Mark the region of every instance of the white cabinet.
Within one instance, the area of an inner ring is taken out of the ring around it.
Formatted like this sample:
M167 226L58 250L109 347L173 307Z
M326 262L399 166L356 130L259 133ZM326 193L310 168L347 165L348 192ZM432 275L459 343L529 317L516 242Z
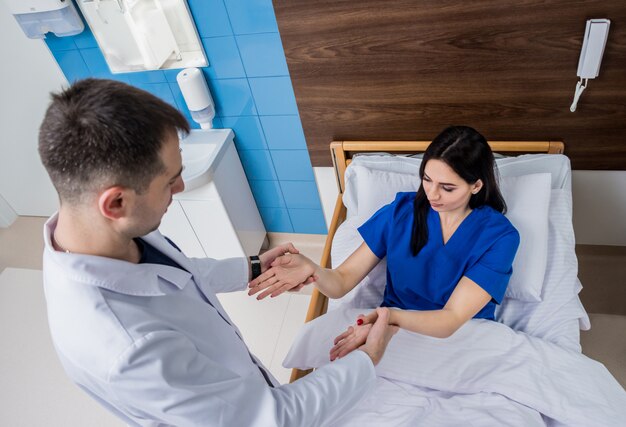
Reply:
M184 144L200 144L209 139L217 143L208 172L208 177L203 184L177 194L163 219L159 228L162 233L170 238L190 257L208 257L218 259L258 254L266 238L266 232L233 142L233 132L225 128L207 131L194 131L192 141L183 140L183 154L185 150Z
M163 218L159 227L160 232L171 239L189 257L199 258L206 257L206 254L185 214L179 201L174 200L168 209L166 214Z

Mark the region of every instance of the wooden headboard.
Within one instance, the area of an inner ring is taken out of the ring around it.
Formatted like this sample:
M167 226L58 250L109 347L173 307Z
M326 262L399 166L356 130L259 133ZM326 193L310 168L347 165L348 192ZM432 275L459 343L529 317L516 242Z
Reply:
M474 1L410 0L274 0L274 7L307 144L313 166L331 166L327 142L337 140L431 140L448 125L472 126L490 140L523 139L550 139L567 141L566 153L571 160L573 169L626 170L626 28L626 1L589 0L578 2L563 0L478 0ZM576 74L586 22L589 18L607 18L612 21L598 78L590 80L574 114L569 110L578 78Z
M344 173L354 155L359 153L386 152L396 154L414 154L423 152L431 141L335 141L330 144L331 157L333 161L339 191L325 244L319 265L327 268L331 267L330 255L332 242L336 231L341 223L346 219L346 208L343 203L342 198L344 190ZM490 146L494 152L510 154L529 153L537 153L560 154L564 152L564 143L560 141L488 141ZM328 305L328 298L319 292L317 288L314 288L305 321L308 322L326 313ZM290 382L292 382L308 374L311 370L306 370L293 369Z
M344 175L346 167L350 164L353 155L358 153L379 152L386 152L394 154L413 154L425 151L431 141L333 141L330 146L331 156L336 175L339 192L343 194L344 188ZM564 145L562 141L488 141L493 152L510 154L510 155L522 153L538 153L561 154L564 152Z

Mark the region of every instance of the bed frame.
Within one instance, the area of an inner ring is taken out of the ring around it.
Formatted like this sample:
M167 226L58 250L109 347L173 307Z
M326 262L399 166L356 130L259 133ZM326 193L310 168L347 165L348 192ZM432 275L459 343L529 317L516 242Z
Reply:
M329 144L339 192L336 201L333 215L320 262L320 266L330 268L331 264L330 255L332 242L337 229L346 218L346 208L343 204L342 199L345 185L344 174L354 155L360 153L384 152L396 154L413 154L424 152L430 141L335 141ZM494 152L512 154L537 153L560 154L564 152L564 143L560 141L490 141L489 144ZM308 322L326 313L329 299L314 287L305 322ZM290 383L308 374L311 370L292 369Z

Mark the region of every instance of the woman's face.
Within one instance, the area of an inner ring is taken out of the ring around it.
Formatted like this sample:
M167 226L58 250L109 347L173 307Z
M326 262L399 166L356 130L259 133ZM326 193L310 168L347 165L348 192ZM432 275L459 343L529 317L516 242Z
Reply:
M443 161L432 159L426 163L422 183L426 195L433 209L438 212L464 212L468 207L471 195L477 193L482 187L482 181L479 180L472 184L468 183Z

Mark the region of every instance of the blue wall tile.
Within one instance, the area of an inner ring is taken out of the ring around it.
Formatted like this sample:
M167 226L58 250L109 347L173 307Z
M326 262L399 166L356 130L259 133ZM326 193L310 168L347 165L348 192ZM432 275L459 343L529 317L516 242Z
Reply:
M290 77L265 77L263 78L249 78L250 86L260 115L298 115L298 111L296 101L291 82Z
M259 208L259 211L266 229L269 231L278 232L292 233L294 232L289 215L288 210L284 208Z
M177 83L176 76L177 78L178 73L182 71L181 69L170 69L166 70L162 70L165 76L167 81L171 83Z
M90 29L88 25L85 22L85 27L83 32L72 37L76 45L79 49L93 48L97 48L98 46L97 42Z
M273 207L282 208L286 207L280 185L278 181L263 181L251 180L249 183L258 207Z
M307 150L271 150L271 154L275 167L276 172L279 180L289 180L314 181L314 176L309 155Z
M277 32L278 28L271 0L225 0L225 3L233 30L235 34L245 34L271 32Z
M327 234L327 229L322 210L306 209L288 209L290 218L293 225L294 233L319 234Z
M214 117L214 118L212 122L213 128L220 129L225 127L222 122L222 119L219 117Z
M90 48L88 49L81 49L80 52L90 72L92 77L118 80L128 83L130 82L127 77L128 73L122 74L112 74L102 53L99 48Z
M224 79L222 80L213 80L208 82L216 107L217 116L235 116L256 115L257 111L248 83L246 79Z
M67 50L73 50L78 49L72 37L58 37L51 32L50 32L45 35L44 40L50 50L54 52L62 51Z
M177 105L175 101L171 90L168 83L143 83L141 84L134 85L144 90L149 92L172 105L172 106L176 107Z
M131 84L135 85L147 83L166 83L167 80L163 71L159 70L155 70L151 71L135 72L130 73L126 73L126 77Z
M286 205L289 208L321 209L321 204L318 193L318 189L315 181L290 181L282 180L280 184Z
M221 120L224 127L233 129L235 136L235 143L238 150L267 149L267 146L259 118L255 116L243 116L239 117L225 117Z
M81 54L91 73L93 77L104 78L109 78L112 74L101 51L97 48L91 48L87 49L81 49Z
M232 35L232 30L230 25L229 18L222 0L188 0L188 4L198 32L201 38L228 35Z
M267 144L270 149L300 149L307 150L306 142L299 116L261 116L260 118L264 133L266 138Z
M52 52L57 62L64 74L69 83L79 80L93 76L92 75L84 61L82 56L78 50L71 51L62 51Z
M234 36L227 36L225 37L203 38L202 43L209 62L209 66L206 70L205 75L212 79L233 78L242 78L246 76L235 40Z
M239 156L247 176L248 180L276 180L277 178L273 163L268 150L243 150L239 152Z
M268 33L266 34L242 35L237 37L237 43L245 69L246 75L250 77L281 76L288 76L289 74L284 52L280 37L278 33Z

